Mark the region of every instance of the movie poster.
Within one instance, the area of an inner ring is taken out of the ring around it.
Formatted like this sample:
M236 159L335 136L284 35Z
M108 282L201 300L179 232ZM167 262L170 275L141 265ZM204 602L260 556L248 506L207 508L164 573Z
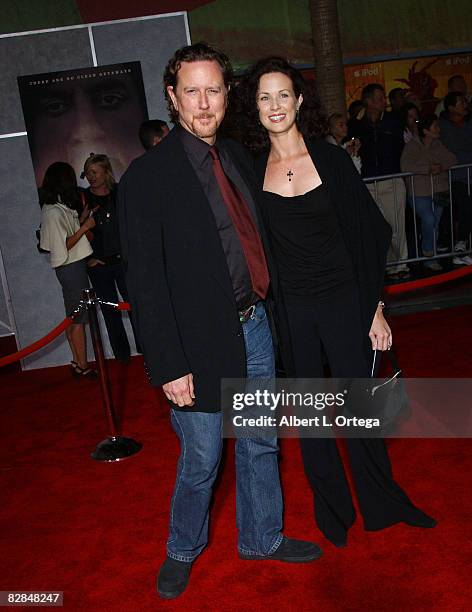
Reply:
M139 126L148 116L141 70L140 62L125 63L17 77L37 186L41 185L45 172L49 165L57 161L65 161L74 167L78 178L83 170L84 162L91 153L108 154L117 182L132 160L144 152L138 137Z

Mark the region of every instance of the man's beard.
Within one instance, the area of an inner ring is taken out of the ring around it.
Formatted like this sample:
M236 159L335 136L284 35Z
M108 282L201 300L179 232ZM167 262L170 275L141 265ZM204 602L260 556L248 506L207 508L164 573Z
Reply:
M219 126L219 125L214 114L210 115L204 115L199 118L213 119L208 125L203 125L198 121L199 117L195 117L192 123L192 130L195 135L201 138L207 138L211 137L215 135Z

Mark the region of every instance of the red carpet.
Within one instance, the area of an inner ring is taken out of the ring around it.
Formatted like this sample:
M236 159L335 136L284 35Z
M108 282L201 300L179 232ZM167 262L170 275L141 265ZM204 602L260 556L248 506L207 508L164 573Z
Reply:
M389 444L396 477L415 502L440 521L435 530L421 530L399 525L377 533L364 533L359 518L350 534L348 548L338 550L323 539L313 524L311 498L302 470L297 441L283 440L281 466L285 500L285 531L291 535L320 541L325 553L319 561L305 565L240 561L236 554L232 444L228 444L212 512L210 545L194 566L189 589L178 601L164 602L155 595L155 574L164 556L168 510L178 449L169 424L167 408L145 382L140 358L135 358L128 368L112 364L113 387L125 434L144 442L144 449L135 457L118 464L99 464L90 459L89 454L106 433L97 383L72 380L66 367L2 376L1 429L3 433L0 458L3 498L0 514L2 564L0 590L63 590L66 610L114 611L180 610L195 611L297 610L306 611L463 611L471 609L471 457L469 440L394 440ZM408 376L472 377L471 306L397 318L392 321L398 356Z

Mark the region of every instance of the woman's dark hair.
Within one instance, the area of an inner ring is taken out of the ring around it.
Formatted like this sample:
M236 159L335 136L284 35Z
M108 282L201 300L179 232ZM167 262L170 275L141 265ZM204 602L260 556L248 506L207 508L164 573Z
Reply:
M320 105L314 92L313 83L307 83L300 72L281 57L273 56L258 61L243 77L238 88L236 99L238 106L237 113L240 124L239 132L245 144L256 153L270 147L270 143L267 130L260 124L256 98L260 79L263 75L271 73L283 73L291 79L295 95L297 99L301 93L304 98L299 110L297 122L298 128L305 138L317 138L327 134L327 126L325 118L320 114Z
M429 130L431 127L438 119L437 115L433 113L429 113L421 116L418 123L418 131L420 138L424 139L425 135L425 130Z
M81 202L77 186L77 181L74 169L68 164L64 162L55 162L48 167L45 174L41 188L39 190L39 199L41 208L45 204L54 204L59 201L73 210L81 210Z
M229 89L233 76L233 70L229 58L222 52L204 42L200 42L187 46L183 47L177 50L167 64L163 75L164 93L167 102L170 119L174 124L178 122L178 114L167 91L167 87L171 86L175 89L178 78L178 73L183 62L214 61L218 63L221 69L225 85Z
M418 112L418 117L420 116L420 112L418 108L415 104L411 102L408 102L404 104L404 105L401 109L400 116L403 127L408 127L408 119L409 111L414 109Z
M350 119L357 119L357 115L358 115L361 109L365 108L365 106L362 100L355 100L349 105L348 110L348 114Z

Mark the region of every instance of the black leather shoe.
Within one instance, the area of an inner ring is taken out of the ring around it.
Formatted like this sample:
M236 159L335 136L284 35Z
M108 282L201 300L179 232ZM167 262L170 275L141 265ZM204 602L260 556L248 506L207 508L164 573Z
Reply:
M239 557L244 560L275 560L285 562L302 563L314 561L319 558L322 554L320 547L315 544L310 542L283 537L283 540L275 552L270 555L248 555L240 552Z
M160 569L157 581L157 589L160 596L166 599L172 599L177 597L184 592L188 584L192 563L190 562L183 562L167 557Z

